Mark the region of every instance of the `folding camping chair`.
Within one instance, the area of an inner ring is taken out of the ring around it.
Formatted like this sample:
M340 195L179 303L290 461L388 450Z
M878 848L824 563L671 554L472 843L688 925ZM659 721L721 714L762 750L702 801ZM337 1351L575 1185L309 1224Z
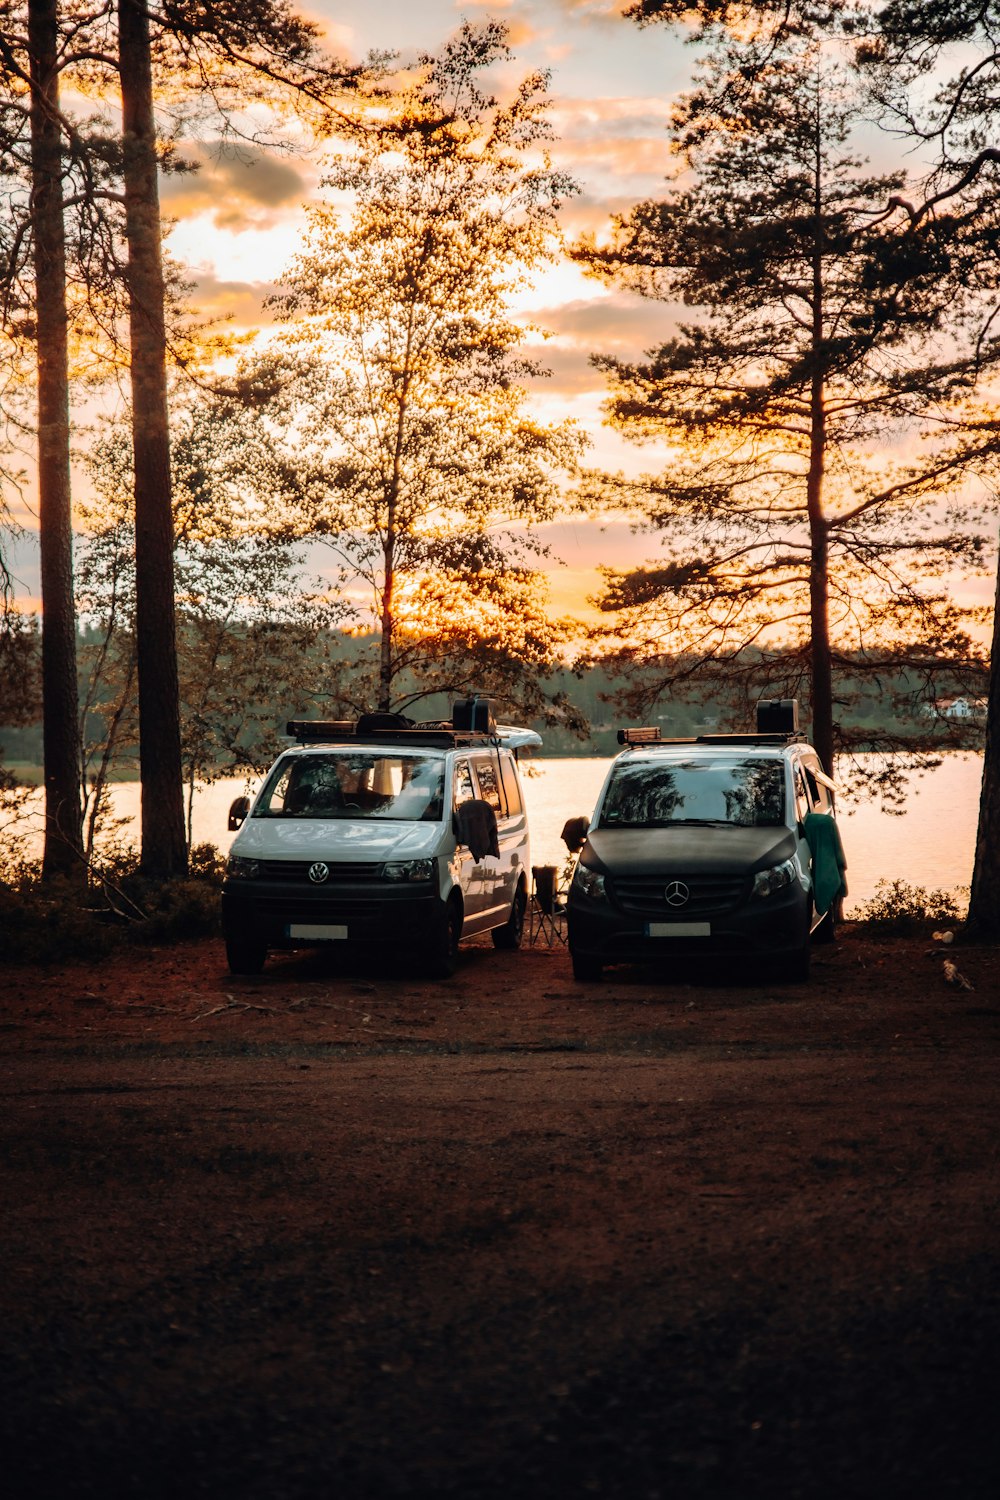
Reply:
M532 871L532 889L529 907L528 941L531 946L541 942L550 947L557 943L566 944L564 903L560 900L558 884L558 870L556 866L533 866Z

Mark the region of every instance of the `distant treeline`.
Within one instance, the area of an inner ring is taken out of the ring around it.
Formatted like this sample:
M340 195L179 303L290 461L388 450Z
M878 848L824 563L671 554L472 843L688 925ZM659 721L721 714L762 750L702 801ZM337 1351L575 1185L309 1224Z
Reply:
M542 735L545 755L614 754L618 727L639 722L659 725L664 736L679 736L753 728L752 694L744 694L742 705L719 699L715 685L685 675L683 658L666 656L646 668L646 682L684 683L683 689L666 687L657 703L645 713L629 713L618 700L636 685L634 672L627 677L596 661L550 674L543 686L548 699L563 693L587 723L583 732L537 718L529 725ZM930 697L925 673L903 668L873 680L863 674L843 673L838 684L838 724L847 737L858 740L902 739L926 747L976 747L982 732L979 697L988 691L985 667L980 682L955 684L952 693ZM257 720L270 719L279 737L289 716L352 716L351 706L331 701L327 676L330 662L350 663L371 646L369 636L328 631L317 648L315 690L288 702L277 694L254 707ZM23 633L23 650L27 664L16 703L0 688L0 759L8 764L41 765L42 756L41 716L25 719L23 709L40 656L37 628L32 626ZM439 694L424 699L410 710L418 720L450 716L451 700ZM100 743L107 728L100 713L90 711L82 728L85 742ZM82 629L77 640L82 664L102 639L97 631ZM774 672L774 655L769 660L776 687L770 691L763 676L755 696L780 696L783 671ZM124 768L136 747L126 743L119 747L118 758ZM495 710L500 718L521 718L498 702ZM802 728L809 731L808 704L802 703ZM216 765L232 765L232 753L217 759ZM86 701L81 674L81 702Z

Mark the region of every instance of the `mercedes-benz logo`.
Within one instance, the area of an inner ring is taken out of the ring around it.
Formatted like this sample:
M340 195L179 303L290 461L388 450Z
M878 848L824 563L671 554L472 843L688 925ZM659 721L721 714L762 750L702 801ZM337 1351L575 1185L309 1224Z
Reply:
M664 889L664 899L669 906L677 908L686 905L690 897L689 887L683 882L679 880L673 880Z
M308 873L310 881L314 883L321 883L327 880L329 873L329 869L327 864L323 862L315 862L310 867Z

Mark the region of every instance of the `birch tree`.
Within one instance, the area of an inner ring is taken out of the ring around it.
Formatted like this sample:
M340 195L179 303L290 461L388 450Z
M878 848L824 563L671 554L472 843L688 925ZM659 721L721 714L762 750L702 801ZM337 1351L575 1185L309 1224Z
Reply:
M570 423L543 425L526 411L525 383L540 367L521 351L527 332L511 317L510 304L532 270L555 253L557 210L572 185L546 158L546 76L534 73L502 104L488 95L482 80L489 68L509 55L502 25L465 26L439 56L422 58L416 82L383 93L384 123L336 161L325 182L332 198L311 210L308 234L274 305L285 326L275 351L255 375L281 392L270 412L300 470L298 509L304 525L329 542L342 568L344 589L364 589L380 641L373 699L382 710L407 706L399 684L413 672L422 680L414 696L460 686L473 669L503 690L522 692L551 666L558 633L539 592L531 527L552 517L559 501L559 475L576 464L581 441Z

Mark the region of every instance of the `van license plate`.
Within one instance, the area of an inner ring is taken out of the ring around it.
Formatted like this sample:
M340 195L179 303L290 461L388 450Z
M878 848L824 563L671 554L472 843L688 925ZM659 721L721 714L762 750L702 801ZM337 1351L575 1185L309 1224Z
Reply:
M707 937L711 935L711 924L707 922L652 922L647 925L647 935L651 937Z
M299 938L304 940L319 941L347 940L348 930L346 925L294 923L288 926L287 935L290 939Z

